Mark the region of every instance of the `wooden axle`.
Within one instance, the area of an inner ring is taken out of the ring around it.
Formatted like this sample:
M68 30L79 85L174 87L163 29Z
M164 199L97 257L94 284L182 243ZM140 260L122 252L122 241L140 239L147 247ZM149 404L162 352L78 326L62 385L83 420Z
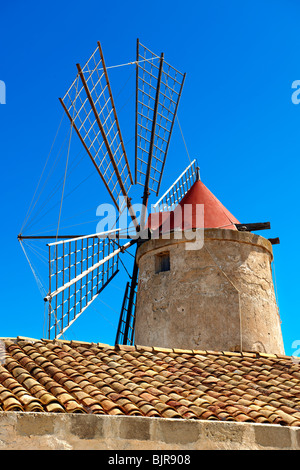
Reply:
M257 231L261 230L270 229L271 227L270 222L265 222L261 223L253 223L239 224L235 224L237 230L242 231L249 231L249 232L253 231Z

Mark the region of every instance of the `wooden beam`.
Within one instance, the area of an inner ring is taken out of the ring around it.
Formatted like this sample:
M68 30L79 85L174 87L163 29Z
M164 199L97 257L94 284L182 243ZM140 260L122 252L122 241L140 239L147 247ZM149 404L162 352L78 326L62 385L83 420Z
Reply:
M235 224L236 228L240 231L249 231L249 232L253 231L257 231L261 230L270 229L271 227L270 222L265 222L261 223L253 223L239 224Z
M278 236L277 238L271 238L267 239L271 242L272 245L279 244L280 244L280 240Z
M83 236L84 235L61 235L55 236L57 235L40 236L36 236L32 235L24 236L21 234L20 233L17 237L19 241L25 240L28 239L28 240L33 239L42 239L40 240L49 239L60 239L79 238Z

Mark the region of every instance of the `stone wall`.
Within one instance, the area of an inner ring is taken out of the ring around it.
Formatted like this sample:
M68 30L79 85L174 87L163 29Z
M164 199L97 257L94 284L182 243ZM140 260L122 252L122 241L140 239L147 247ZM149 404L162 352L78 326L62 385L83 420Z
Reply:
M300 450L300 429L295 427L285 427L278 425L194 420L98 415L15 412L0 412L0 450L90 450L94 449L109 450L208 450L220 449L229 450L233 449L268 450L274 449L283 450Z
M187 249L191 242L184 237L177 241L172 233L169 239L152 239L144 243L138 250L139 277L136 313L135 338L137 344L171 348L175 346L184 349L243 351L255 351L278 354L284 354L283 342L273 283L271 266L272 256L272 244L266 239L253 233L221 229L204 229L204 244L201 249L193 250ZM164 253L168 253L170 258L169 271L157 272L156 260Z

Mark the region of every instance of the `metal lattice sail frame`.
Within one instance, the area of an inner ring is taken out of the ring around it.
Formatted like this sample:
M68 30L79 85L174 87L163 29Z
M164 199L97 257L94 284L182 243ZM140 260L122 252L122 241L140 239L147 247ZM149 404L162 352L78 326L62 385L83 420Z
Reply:
M100 43L98 41L98 46L84 66L77 65L78 74L65 95L60 101L86 151L87 152L107 189L118 211L122 212L124 207L120 205L119 200L125 201L135 225L137 228L137 222L128 194L133 181L127 156L118 120L107 71Z
M135 182L145 187L147 191L152 191L158 195L160 187L174 123L181 94L185 78L185 74L183 74L169 64L164 59L164 53L159 57L144 46L138 40L137 45L136 80L136 132L135 165Z
M79 237L71 239L58 241L48 244L49 250L49 293L44 300L49 302L48 327L48 336L58 338L63 335L67 328L77 319L114 277L119 272L119 254L134 243L131 241L120 247L120 240L115 237L116 231L109 232Z
M152 211L155 212L169 211L174 210L174 208L182 199L188 191L193 185L199 176L199 169L195 158L190 164L175 181L171 186L152 207Z

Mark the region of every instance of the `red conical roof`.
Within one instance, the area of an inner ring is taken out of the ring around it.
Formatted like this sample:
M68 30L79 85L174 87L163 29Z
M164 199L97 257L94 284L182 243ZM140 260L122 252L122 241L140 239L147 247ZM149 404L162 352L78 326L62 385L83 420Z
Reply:
M237 230L234 224L240 223L199 179L197 180L183 198L173 212L169 212L169 218L166 213L162 213L160 217L159 224L155 217L150 217L148 222L152 229L156 229L160 224L160 232L189 229L204 228L222 228L226 229ZM204 210L204 216L201 217L202 210Z

